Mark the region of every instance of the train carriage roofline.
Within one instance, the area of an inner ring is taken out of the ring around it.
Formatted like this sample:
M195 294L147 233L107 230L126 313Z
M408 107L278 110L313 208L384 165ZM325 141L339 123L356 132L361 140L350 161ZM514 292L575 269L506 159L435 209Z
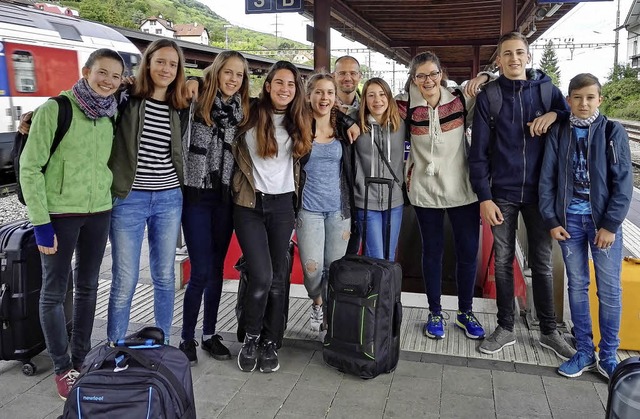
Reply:
M39 45L64 46L78 46L85 45L92 50L103 47L115 49L119 51L139 54L139 50L124 36L116 30L99 23L80 19L72 16L60 15L42 11L35 8L20 6L0 1L0 39L8 42L35 43Z

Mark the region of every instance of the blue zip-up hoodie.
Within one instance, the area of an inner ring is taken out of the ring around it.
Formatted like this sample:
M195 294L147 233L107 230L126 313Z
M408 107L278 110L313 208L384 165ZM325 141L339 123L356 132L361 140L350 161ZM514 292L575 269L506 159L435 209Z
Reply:
M626 217L629 209L633 192L633 179L629 143L626 131L621 124L614 122L609 138L605 138L607 118L601 115L589 126L587 160L590 183L589 199L594 223L598 229L603 228L615 234ZM568 121L554 125L548 135L539 184L540 199L539 206L546 227L550 230L559 226L566 228L566 211L573 196L573 158L576 147L575 134Z
M545 137L531 136L527 124L545 113L541 95L540 83L551 83L551 79L540 70L527 71L527 80L511 80L502 75L496 81L499 85L502 95L502 104L499 117L495 121L495 140L491 140L489 100L485 91L481 92L477 98L472 129L472 142L469 155L470 182L480 202L497 198L519 203L536 203L538 199L538 184L544 149ZM558 113L558 121L568 119L569 111L564 97L558 88L554 86L550 110Z

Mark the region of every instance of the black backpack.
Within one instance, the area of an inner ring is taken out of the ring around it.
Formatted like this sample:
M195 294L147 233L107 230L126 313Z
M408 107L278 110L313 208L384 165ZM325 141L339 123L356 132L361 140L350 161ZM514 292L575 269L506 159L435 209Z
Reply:
M68 97L60 95L49 99L56 101L58 105L58 111L57 126L51 146L48 160L42 168L42 173L45 173L51 157L58 147L62 139L69 129L72 118L72 107ZM20 157L28 139L28 134L22 134L16 131L13 147L11 153L11 158L13 162L13 169L15 173L16 181L17 185L16 190L19 202L25 205L24 197L21 188L19 175L20 171Z

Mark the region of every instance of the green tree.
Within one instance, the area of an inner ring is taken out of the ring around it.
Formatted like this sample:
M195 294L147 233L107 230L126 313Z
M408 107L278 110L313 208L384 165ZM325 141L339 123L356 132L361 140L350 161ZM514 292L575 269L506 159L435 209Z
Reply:
M541 70L545 72L551 79L554 85L560 86L560 70L558 66L558 59L554 48L553 41L549 40L544 48L542 57L540 61L540 66Z
M630 64L623 65L619 64L615 64L607 78L608 81L616 81L621 80L626 78L635 79L638 77L638 69L632 68Z

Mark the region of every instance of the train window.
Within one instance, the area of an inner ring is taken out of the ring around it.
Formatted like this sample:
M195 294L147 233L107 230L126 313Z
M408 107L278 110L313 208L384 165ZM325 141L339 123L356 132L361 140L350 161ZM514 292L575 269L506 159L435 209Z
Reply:
M18 92L27 93L35 92L37 87L35 76L35 69L33 55L27 51L13 51L12 58L14 73L15 87Z
M83 42L81 35L75 27L71 25L63 24L56 22L50 22L52 26L56 29L62 39L73 40Z

